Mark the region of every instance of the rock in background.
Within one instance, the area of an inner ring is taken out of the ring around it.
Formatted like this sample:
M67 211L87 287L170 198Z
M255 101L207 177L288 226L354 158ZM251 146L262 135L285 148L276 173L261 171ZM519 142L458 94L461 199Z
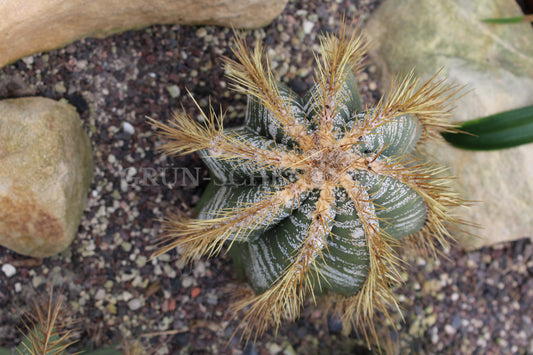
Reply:
M36 257L45 257L53 255L67 248L75 237L86 201L87 192L92 178L93 164L89 140L82 128L80 119L75 109L67 104L44 98L35 97L14 99L0 101L0 244L21 254Z
M0 25L0 67L27 55L62 47L71 42L86 37L104 37L110 34L144 27L154 24L206 24L228 26L240 28L254 28L263 26L271 22L285 7L287 0L206 0L202 1L190 0L131 0L123 1L95 0L91 1L79 0L50 0L46 1L36 0L0 1L0 12L3 16Z
M417 75L428 78L442 68L442 76L448 78L448 82L466 86L467 94L456 103L452 118L458 121L472 119L533 104L533 28L527 23L512 25L494 25L480 22L484 18L509 17L523 15L515 0L417 0L395 1L390 0L383 3L366 25L366 32L373 45L373 60L379 65L385 80L390 80L392 74L406 74L413 68ZM470 208L460 211L460 217L480 225L480 229L466 227L465 247L472 248L533 236L533 145L492 152L470 152L457 149L444 145L431 148L437 159L451 166L452 174L456 175L464 198L475 201ZM467 237L474 234L480 238Z

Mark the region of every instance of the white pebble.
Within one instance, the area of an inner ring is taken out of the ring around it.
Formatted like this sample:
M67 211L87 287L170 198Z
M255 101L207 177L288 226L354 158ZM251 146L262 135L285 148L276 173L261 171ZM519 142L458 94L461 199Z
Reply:
M180 96L180 88L176 85L172 85L168 87L167 86L167 90L169 94L172 98L176 98Z
M126 301L126 302L133 298L133 296L130 292L126 291L124 291L122 295L124 301Z
M456 329L452 326L448 324L446 326L445 324L444 330L446 334L451 335L455 334L456 333Z
M305 20L303 23L303 29L305 34L309 34L311 33L314 26L314 23L310 21Z
M135 133L135 129L131 124L127 122L123 122L122 124L122 128L124 132L125 133L129 135L133 135Z
M186 288L190 287L191 286L195 283L195 279L193 277L189 276L186 276L182 278L182 282L181 282L183 287Z
M196 32L196 36L201 38L207 35L207 31L204 27L200 27Z
M98 300L103 300L105 297L106 292L105 291L103 288L102 288L98 289L98 290L95 295L95 299Z
M133 311L140 309L142 306L142 304L140 300L136 298L135 298L128 302L128 307Z
M16 268L12 265L8 263L7 263L2 266L2 270L7 277L11 277L15 275L16 273Z
M14 285L15 291L16 292L18 293L21 292L22 288L21 284L22 283L18 282Z
M22 57L22 61L29 67L31 67L33 65L34 61L34 57L32 56L28 56L23 58Z

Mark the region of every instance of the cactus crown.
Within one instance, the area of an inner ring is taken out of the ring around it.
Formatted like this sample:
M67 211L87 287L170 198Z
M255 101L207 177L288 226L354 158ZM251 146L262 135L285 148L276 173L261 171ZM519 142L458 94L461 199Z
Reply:
M448 208L460 203L447 188L446 180L436 177L441 169L419 159L415 153L417 144L451 127L444 119L448 111L449 100L458 90L434 78L422 85L412 74L402 81L394 80L388 95L373 108L362 109L354 73L362 69L361 60L367 48L359 33L360 23L342 24L338 35L328 34L321 39L320 50L316 55L317 67L315 85L305 97L301 98L275 79L260 42L251 51L242 37L237 36L234 52L237 60L225 59L225 65L236 90L249 97L244 127L224 131L222 127L223 116L203 113L203 124L182 113L177 113L169 125L151 122L168 141L161 148L172 155L199 152L216 182L209 187L209 199L196 219L174 216L167 220L158 255L180 245L183 262L193 261L202 256L215 256L225 246L239 250L252 291L235 305L237 310L247 309L243 320L247 336L261 334L270 326L277 328L284 319L297 317L306 297L329 296L346 324L367 325L375 337L373 314L376 310L386 313L390 306L398 307L390 286L398 281L402 260L396 250L401 238L406 237L425 249L434 250L433 245L446 243L444 224L450 218Z

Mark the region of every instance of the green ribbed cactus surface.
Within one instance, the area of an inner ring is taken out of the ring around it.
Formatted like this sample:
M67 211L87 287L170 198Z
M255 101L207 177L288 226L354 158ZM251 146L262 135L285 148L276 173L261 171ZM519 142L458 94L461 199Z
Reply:
M372 324L372 314L376 308L385 311L397 302L389 287L398 281L401 257L396 250L407 240L425 248L444 241L444 222L450 219L448 208L459 203L448 189L445 180L437 176L441 169L421 159L418 144L451 127L443 119L447 112L447 101L455 90L434 77L422 85L411 75L404 80L394 82L388 95L373 107L362 107L354 73L361 70L360 61L366 50L356 27L343 25L337 36L330 35L323 37L318 55L315 84L304 97L300 97L274 78L259 42L252 51L239 36L234 51L236 59L226 59L226 69L237 90L249 96L244 126L223 130L223 117L205 113L201 124L184 114L178 114L169 125L152 122L169 141L163 147L164 151L175 154L198 152L211 172L212 180L203 197L197 218L181 217L169 218L159 254L180 245L183 262L193 261L202 256L214 256L225 246L241 263L252 291L236 303L236 309L246 310L243 318L248 333L260 334L270 326L278 327L282 321L298 316L305 300L326 297L346 323Z

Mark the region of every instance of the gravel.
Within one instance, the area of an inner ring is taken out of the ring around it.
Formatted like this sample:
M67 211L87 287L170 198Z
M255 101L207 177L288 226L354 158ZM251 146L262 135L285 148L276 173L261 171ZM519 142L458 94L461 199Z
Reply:
M76 106L92 142L96 168L87 206L77 236L70 249L56 256L42 260L27 258L0 247L0 346L12 347L20 342L21 315L35 297L45 297L51 286L61 289L68 301L68 306L79 320L80 340L72 349L106 347L125 339L139 339L149 354L362 354L367 352L359 334L342 335L339 322L309 304L300 319L284 324L276 337L271 330L253 344L243 344L233 334L238 324L230 310L231 298L239 284L228 255L202 260L195 267L178 265L175 250L154 260L150 259L161 226L159 220L172 211L187 211L197 203L208 173L197 155L176 158L163 155L157 149L161 142L147 123L146 116L166 122L181 105L192 115L198 115L192 99L184 94L188 89L205 109L208 103L227 111L225 126L235 126L242 122L246 99L231 91L220 65L222 56L231 56L232 31L228 28L177 26L155 26L102 39L83 39L58 50L25 58L0 70L0 98L36 95L67 101ZM396 314L386 333L399 354L533 354L533 245L530 238L517 241L468 253L455 246L445 251L445 257L435 260L409 256L411 264L405 272L405 284L397 289L404 311L404 321ZM301 94L312 85L313 49L317 48L317 35L335 29L343 12L349 19L362 11L365 18L381 1L371 0L326 2L294 0L271 25L261 29L246 31L247 40L263 39L281 80ZM377 80L376 68L369 60L369 67L357 76L364 103L375 104L381 95L383 84Z

